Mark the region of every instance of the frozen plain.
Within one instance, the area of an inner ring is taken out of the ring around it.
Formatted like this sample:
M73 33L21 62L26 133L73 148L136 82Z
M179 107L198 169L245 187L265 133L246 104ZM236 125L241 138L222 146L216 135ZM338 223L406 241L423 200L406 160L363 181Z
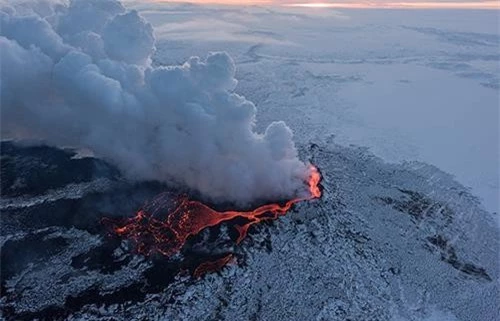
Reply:
M239 84L236 90L254 102L258 108L257 125L264 129L272 120L285 120L295 132L296 142L332 139L338 144L368 147L371 152L389 162L420 161L434 165L449 173L481 199L483 205L489 212L498 212L499 178L499 150L500 40L498 11L402 10L345 10L242 7L202 7L191 5L132 5L154 25L157 39L156 62L160 64L180 64L192 55L205 56L208 51L227 51L237 63Z

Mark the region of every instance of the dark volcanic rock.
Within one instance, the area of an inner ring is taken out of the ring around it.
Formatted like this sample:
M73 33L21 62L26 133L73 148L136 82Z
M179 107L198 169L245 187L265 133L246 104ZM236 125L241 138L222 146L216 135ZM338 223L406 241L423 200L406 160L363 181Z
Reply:
M474 263L464 262L458 258L455 248L450 244L449 240L445 237L441 235L436 235L427 238L428 242L433 245L439 251L441 259L445 262L451 265L455 269L464 273L471 276L489 281L492 281L491 277L488 274L484 268L475 265Z
M1 172L0 191L2 196L18 196L24 194L37 195L45 192L50 189L61 187L71 183L75 183L88 182L98 178L104 178L113 179L119 177L119 171L105 162L97 159L88 157L84 158L75 158L76 153L71 150L63 150L45 146L24 147L8 141L2 141L0 145L1 155Z
M9 142L2 142L2 184L3 192L0 204L2 212L1 239L1 291L2 305L0 312L8 320L63 320L88 305L120 305L143 301L147 295L162 292L180 275L192 272L203 262L220 256L232 242L226 228L220 227L206 230L198 236L190 238L179 257L168 259L160 255L147 258L135 254L131 244L112 235L111 227L102 223L104 217L117 221L129 217L156 195L170 189L164 185L156 182L137 183L124 181L113 166L94 158L74 159L74 152L45 146L31 147L21 147Z

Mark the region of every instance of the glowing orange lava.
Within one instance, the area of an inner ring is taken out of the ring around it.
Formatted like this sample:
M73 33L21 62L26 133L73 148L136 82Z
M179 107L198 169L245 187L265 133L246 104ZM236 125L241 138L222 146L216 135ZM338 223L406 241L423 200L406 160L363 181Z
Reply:
M247 222L236 226L239 236L236 243L241 242L245 237L250 226L264 220L275 219L285 214L295 203L321 197L321 192L319 185L321 176L317 168L311 165L309 169L310 173L308 181L309 193L307 197L296 198L288 201L283 205L277 204L269 204L261 206L251 211L229 211L219 212L200 202L191 200L186 197L182 197L175 201L174 209L162 219L155 217L154 213L142 209L133 217L118 225L112 222L114 232L121 237L129 239L134 243L138 252L145 255L149 255L157 252L169 257L178 252L189 237L198 234L205 228L215 226L223 222L239 218L244 218ZM162 201L161 197L153 202L153 208ZM228 262L229 258L224 263Z

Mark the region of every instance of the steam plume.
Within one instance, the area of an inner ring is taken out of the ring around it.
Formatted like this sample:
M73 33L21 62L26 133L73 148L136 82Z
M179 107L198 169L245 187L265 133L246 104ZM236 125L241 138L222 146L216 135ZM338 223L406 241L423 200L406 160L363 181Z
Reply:
M253 132L256 109L253 103L233 92L236 86L234 61L225 53L210 53L204 60L194 56L180 66L153 66L150 59L156 47L152 27L135 11L128 11L116 0L72 0L68 2L34 1L2 6L0 10L1 94L2 137L42 139L51 144L85 148L115 164L131 179L156 180L186 185L215 201L230 201L245 203L258 199L289 197L303 189L303 182L308 174L308 169L298 158L291 131L283 122L272 122L263 134Z

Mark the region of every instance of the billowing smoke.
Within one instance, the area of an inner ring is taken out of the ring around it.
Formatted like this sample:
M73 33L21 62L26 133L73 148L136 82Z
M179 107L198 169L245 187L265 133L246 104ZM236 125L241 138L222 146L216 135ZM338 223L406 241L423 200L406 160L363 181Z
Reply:
M155 40L152 27L135 11L127 11L119 2L112 0L72 0L68 2L30 1L10 6L5 4L0 8L1 97L2 135L9 138L37 138L53 145L91 149L96 155L116 164L130 179L153 180L186 185L213 200L246 203L254 200L294 196L303 189L303 182L309 170L298 158L291 131L283 122L274 122L261 134L254 131L256 109L253 103L233 92L236 86L234 61L225 53L210 53L204 60L194 56L180 66L152 66L151 57L155 50Z

